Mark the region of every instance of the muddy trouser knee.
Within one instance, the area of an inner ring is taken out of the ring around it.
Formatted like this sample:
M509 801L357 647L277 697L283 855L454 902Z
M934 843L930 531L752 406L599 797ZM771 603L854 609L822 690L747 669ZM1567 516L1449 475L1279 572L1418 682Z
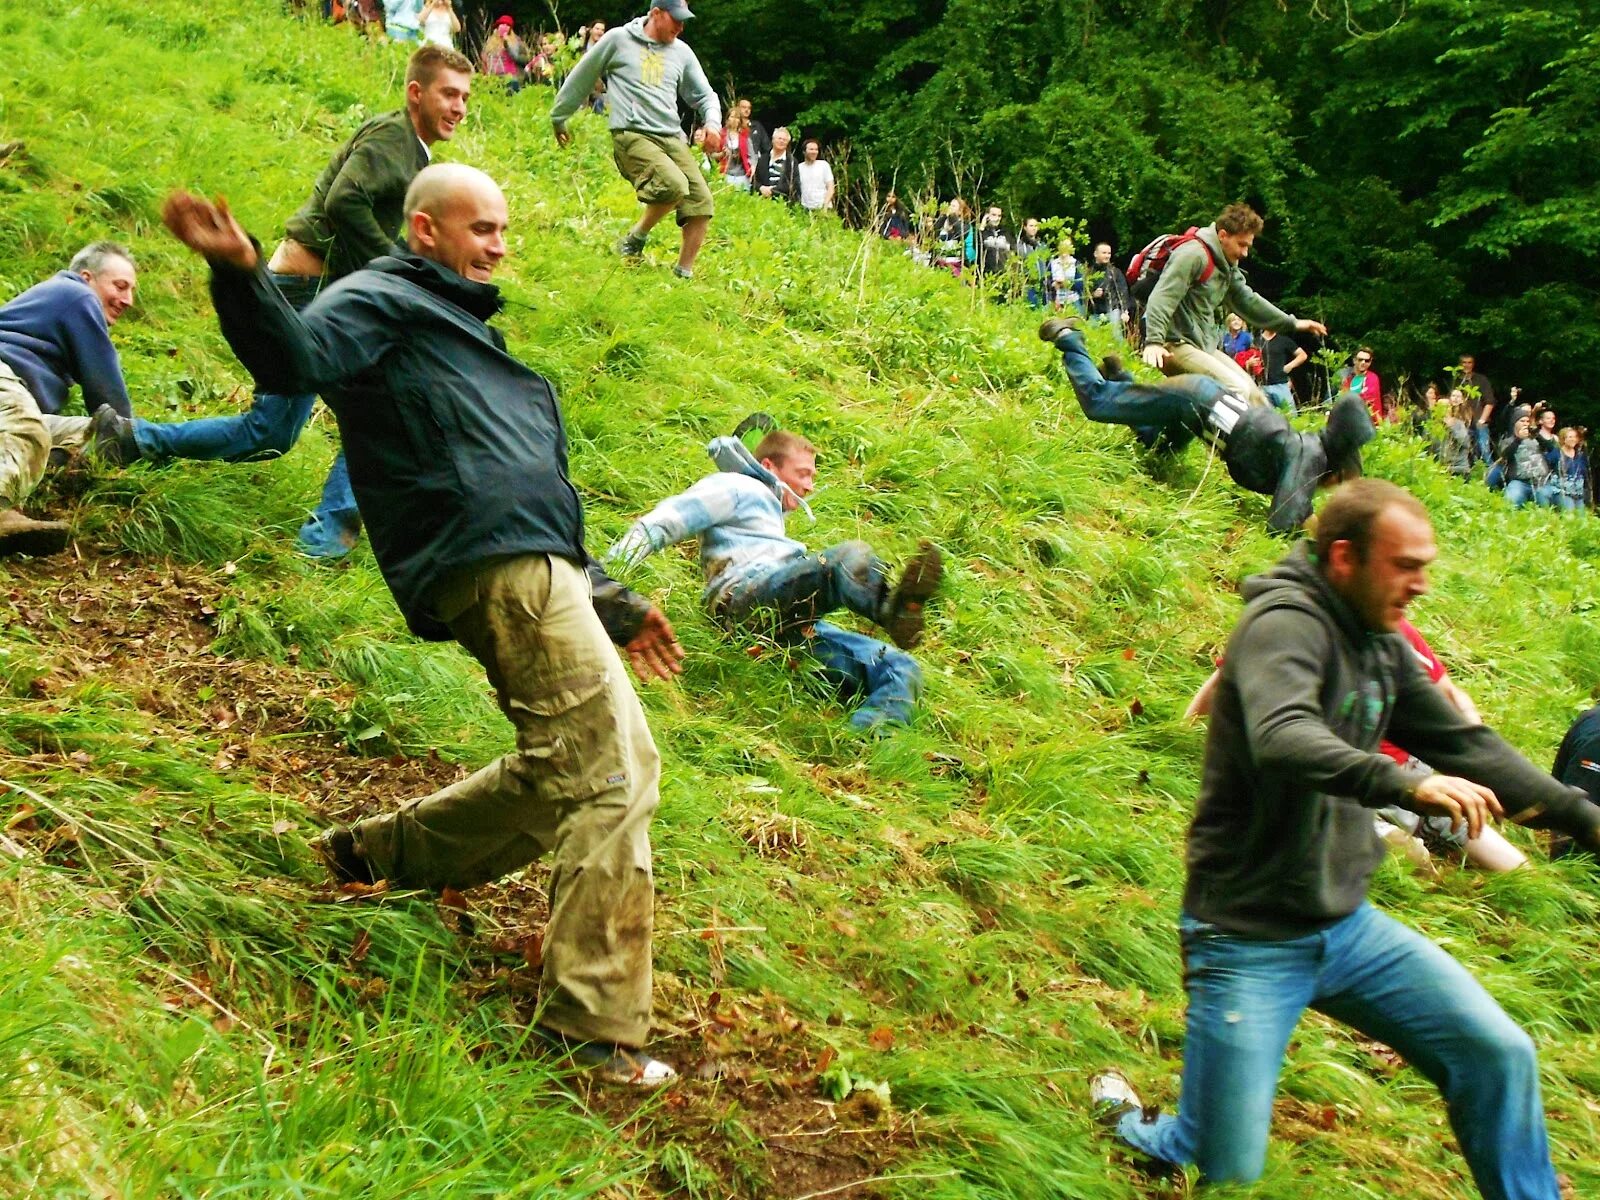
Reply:
M46 468L53 443L53 429L31 393L8 365L0 361L0 512L18 506L37 486Z
M824 676L849 698L861 697L861 706L851 718L852 724L868 726L884 722L903 724L909 723L922 690L922 674L916 661L908 654L869 636L847 630L820 620L800 643L821 666Z
M441 587L434 605L463 646L484 664L503 711L516 728L517 748L461 782L354 827L358 848L377 874L403 886L466 888L496 879L548 854L550 915L544 938L540 1024L576 1039L643 1045L650 1022L653 892L648 827L658 802L659 758L630 679L594 612L585 572L564 558L532 554L487 564Z
M719 607L719 615L738 625L759 625L764 619L774 625L777 635L786 635L842 607L873 622L880 619L887 588L888 567L864 541L849 541L818 552L793 558L746 582L735 585Z

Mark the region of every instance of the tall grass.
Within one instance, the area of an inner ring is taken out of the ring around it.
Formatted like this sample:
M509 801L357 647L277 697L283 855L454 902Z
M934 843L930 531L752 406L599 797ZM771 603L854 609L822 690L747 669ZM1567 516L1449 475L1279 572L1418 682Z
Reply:
M1181 1055L1182 995L1172 928L1202 740L1179 716L1236 615L1235 583L1282 552L1261 532L1263 501L1237 493L1199 449L1153 478L1121 432L1084 423L1023 310L993 307L878 244L745 197L725 196L694 282L669 277L674 235L663 227L638 268L621 267L608 249L635 209L598 122L581 122L571 151L553 146L541 92L505 97L481 80L469 123L441 155L486 166L507 190L513 220L502 326L514 351L558 383L596 552L653 502L710 469L701 445L759 407L823 447L812 545L865 536L895 559L926 535L947 549L949 578L922 652L929 698L916 726L879 743L857 739L815 676L704 618L692 553L659 554L634 580L666 606L691 654L681 682L644 690L666 769L656 841L660 1023L678 1029L710 992L785 1006L805 1027L785 1036L812 1057L830 1045L891 1089L906 1145L883 1195L1124 1197L1151 1191L1090 1129L1081 1084L1098 1064L1119 1062L1157 1099L1171 1100ZM273 794L197 703L154 715L139 690L140 652L125 641L98 670L56 575L13 561L0 566L0 768L20 859L0 854L6 935L0 954L0 1192L45 1196L782 1194L734 1096L725 1119L747 1167L719 1176L671 1104L646 1107L632 1125L588 1106L528 1045L513 997L473 975L482 947L451 932L426 897L333 902L302 843L316 820L296 794ZM363 117L395 105L404 54L246 2L214 21L173 0L108 0L50 12L0 9L0 139L28 141L26 162L0 170L0 282L9 294L58 269L76 246L100 235L129 240L141 263L140 305L114 331L138 407L157 418L233 410L248 385L217 334L200 268L157 231L155 205L175 185L226 193L250 229L269 242L331 150ZM242 467L192 464L102 474L81 498L46 488L91 552L170 565L206 595L215 688L265 678L307 692L300 736L323 749L441 754L440 781L509 744L477 667L457 649L409 640L365 548L336 569L297 560L287 547L333 453L324 418L285 459ZM1600 674L1594 523L1516 512L1445 479L1410 440L1386 430L1368 466L1415 489L1435 513L1443 555L1418 619L1490 720L1543 762ZM1589 870L1534 854L1535 869L1502 879L1385 864L1374 896L1464 959L1540 1041L1557 1158L1582 1195L1600 1192L1595 1164L1600 890ZM1309 1020L1291 1049L1269 1175L1250 1195L1472 1195L1430 1088L1330 1024ZM145 595L105 566L111 623L136 621ZM337 703L309 695L329 675L345 689Z

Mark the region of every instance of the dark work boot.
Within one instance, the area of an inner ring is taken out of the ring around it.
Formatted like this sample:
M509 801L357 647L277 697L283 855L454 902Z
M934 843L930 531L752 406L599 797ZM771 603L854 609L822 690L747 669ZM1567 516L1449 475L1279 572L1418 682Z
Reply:
M1327 422L1320 436L1330 470L1349 476L1356 476L1362 474L1361 448L1375 436L1370 410L1362 399L1352 395L1344 395L1331 406Z
M70 539L70 528L65 522L35 520L14 509L0 510L0 555L21 554L32 556L45 556L57 553L66 548Z
M1122 382L1136 382L1135 377L1125 369L1125 365L1120 355L1114 354L1108 354L1101 361L1101 373L1106 379Z
M880 623L896 646L907 651L920 643L924 626L924 605L937 589L942 578L942 554L930 541L924 540L904 567L899 581L886 597Z
M105 462L115 465L123 465L137 461L142 457L134 435L133 421L123 417L107 405L102 405L91 420L89 446L92 454Z
M322 860L337 883L341 885L352 883L371 885L376 881L370 865L356 848L352 832L347 828L329 828L312 841L312 848Z

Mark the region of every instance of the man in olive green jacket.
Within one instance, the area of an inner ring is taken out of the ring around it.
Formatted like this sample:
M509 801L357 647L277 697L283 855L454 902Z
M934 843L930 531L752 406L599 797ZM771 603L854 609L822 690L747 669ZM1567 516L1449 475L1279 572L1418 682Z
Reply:
M308 201L285 223L285 234L267 266L277 287L294 308L304 308L326 285L396 250L405 194L414 177L431 162L431 146L450 139L465 116L473 66L463 55L443 47L425 46L412 55L406 72L405 107L362 123L317 177ZM121 420L115 432L120 460L181 458L240 462L284 455L296 442L313 412L316 395L280 395L257 391L247 412L175 423ZM296 543L302 552L317 558L338 558L350 551L359 536L361 521L342 452L332 464L318 507L302 526Z
M1233 204L1224 209L1213 225L1200 229L1197 238L1174 248L1147 303L1144 360L1168 375L1202 374L1211 377L1233 393L1255 404L1270 404L1250 374L1222 350L1222 322L1226 312L1238 312L1249 325L1281 333L1311 332L1323 337L1328 332L1322 323L1289 315L1251 290L1239 265L1265 223L1247 204Z

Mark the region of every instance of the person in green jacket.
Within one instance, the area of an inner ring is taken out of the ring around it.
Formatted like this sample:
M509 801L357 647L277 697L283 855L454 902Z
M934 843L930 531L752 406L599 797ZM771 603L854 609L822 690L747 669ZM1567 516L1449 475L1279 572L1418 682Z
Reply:
M292 305L302 309L328 284L396 250L405 194L414 177L431 161L431 146L450 139L465 116L473 67L463 55L444 47L426 46L412 54L406 73L404 108L366 121L333 156L316 180L308 201L285 223L285 235L267 264L274 282ZM246 413L174 423L119 419L114 432L118 459L247 461L283 455L296 443L314 408L316 395L281 395L258 391ZM342 452L331 466L318 508L301 527L297 543L302 552L317 558L339 558L350 551L360 534L361 521Z
M626 260L640 257L651 229L671 212L682 229L681 250L674 274L689 279L714 212L713 197L683 135L677 106L680 98L695 110L695 124L705 129L705 152L715 155L721 148L722 115L719 101L693 51L680 38L686 21L694 17L685 0L660 0L647 15L606 33L582 58L558 91L550 117L556 140L563 147L572 141L566 122L588 101L597 81L605 80L614 161L644 207L636 223L617 244L617 252Z
M1197 237L1174 248L1146 305L1145 362L1169 375L1200 374L1210 376L1231 392L1244 396L1253 404L1270 404L1251 375L1222 350L1222 323L1225 312L1238 312L1249 325L1281 333L1311 332L1324 337L1328 331L1322 323L1289 315L1251 290L1240 265L1265 222L1248 204L1232 204L1225 208L1212 225L1199 230Z

